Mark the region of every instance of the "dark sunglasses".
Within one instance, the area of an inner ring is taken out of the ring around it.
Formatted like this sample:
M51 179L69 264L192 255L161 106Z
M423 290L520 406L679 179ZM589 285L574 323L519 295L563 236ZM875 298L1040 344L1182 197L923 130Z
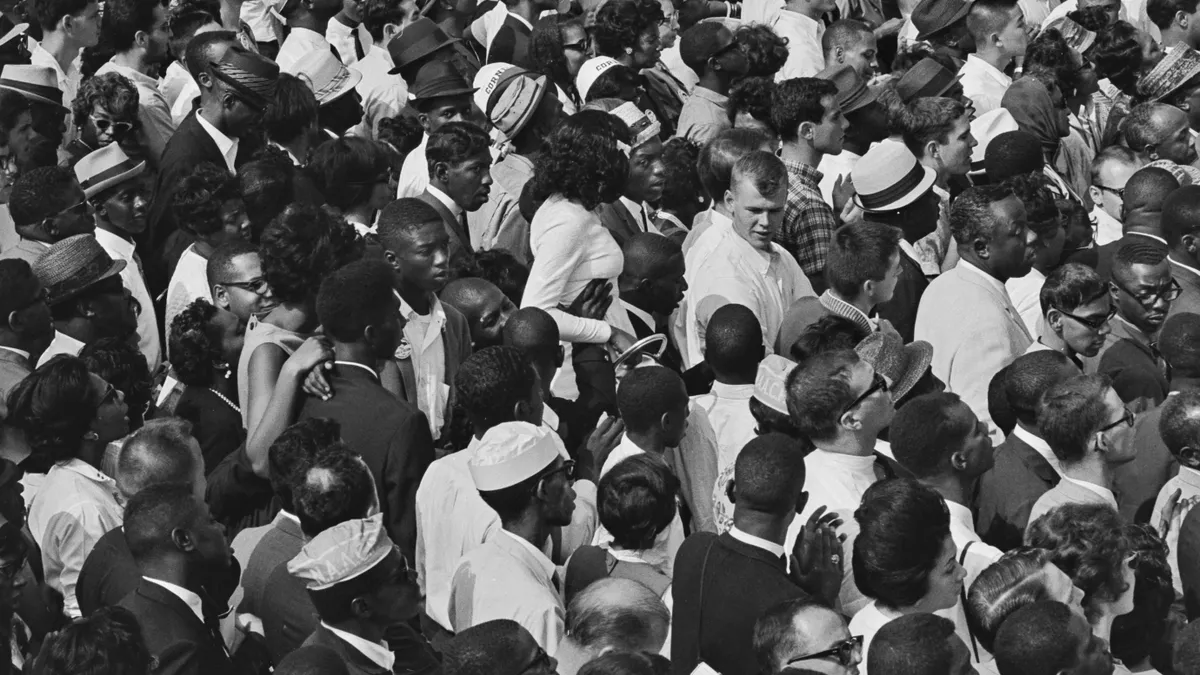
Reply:
M850 667L854 662L855 656L861 653L864 636L858 635L847 639L826 650L790 659L786 662L785 667L807 660L834 658L844 667Z
M873 375L873 380L872 385L865 390L861 395L843 409L842 413L843 415L849 412L875 393L881 391L885 392L889 390L888 384L885 378L876 371Z
M1063 315L1093 330L1099 330L1105 326L1117 313L1117 308L1113 305L1106 315L1101 317L1082 317L1072 314L1061 309L1055 308Z
M1135 421L1135 415L1125 406L1122 418L1099 429L1098 432L1102 433L1113 429L1123 424L1133 428Z
M572 43L566 43L562 46L564 50L571 50L587 54L586 53L590 52L591 46L591 42L589 38L586 38L578 42Z
M105 392L99 403L97 404L97 408L103 407L117 398L119 392L112 383L107 383Z
M86 198L83 201L63 209L47 218L47 220L52 220L64 216L86 216L91 206Z
M1123 199L1124 198L1125 188L1116 189L1096 183L1093 185L1102 191L1110 192L1114 194Z
M115 121L105 118L100 118L93 115L89 115L91 120L100 133L105 133L111 130L114 135L123 135L129 133L133 128L133 123L122 121Z
M268 283L264 276L257 278L242 282L217 282L217 285L228 287L236 288L261 295L267 291L268 287Z

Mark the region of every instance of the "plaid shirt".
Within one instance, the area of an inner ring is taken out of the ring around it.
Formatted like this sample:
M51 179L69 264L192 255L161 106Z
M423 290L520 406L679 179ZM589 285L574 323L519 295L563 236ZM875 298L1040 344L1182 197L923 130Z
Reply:
M788 173L788 193L782 225L774 240L794 256L808 278L820 278L823 273L833 233L838 226L838 222L831 208L824 200L818 187L823 175L813 167L785 160L784 163Z

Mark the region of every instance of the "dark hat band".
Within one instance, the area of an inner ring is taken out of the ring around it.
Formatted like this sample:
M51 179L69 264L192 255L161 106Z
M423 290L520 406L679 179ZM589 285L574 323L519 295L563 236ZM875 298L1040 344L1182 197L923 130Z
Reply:
M916 161L908 173L893 185L879 192L868 194L860 194L859 199L864 210L870 211L880 209L898 200L910 192L920 184L925 174L925 167Z
M59 105L62 106L63 93L58 88L44 85L37 85L26 82L4 78L0 78L0 87L8 88L22 93L26 93L32 95L55 102Z
M447 76L433 79L421 84L420 89L414 92L412 100L423 100L469 93L473 91L470 86L465 83L461 76Z
M72 298L105 278L107 273L114 265L114 261L110 258L94 256L85 265L75 271L68 277L46 285L47 297L47 304L53 305Z
M143 162L137 161L127 158L126 160L105 170L90 176L80 183L85 192L93 187L106 181L137 169Z
M906 95L902 93L902 101L907 103L918 98L935 97L940 96L952 86L955 80L955 75L944 68L940 68L932 78L927 81L914 91Z

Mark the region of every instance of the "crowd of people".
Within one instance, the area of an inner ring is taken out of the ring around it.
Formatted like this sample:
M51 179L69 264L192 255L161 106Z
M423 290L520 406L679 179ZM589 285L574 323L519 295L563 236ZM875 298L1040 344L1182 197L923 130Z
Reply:
M1200 675L1200 414L1200 4L1194 0L205 0L0 0L0 672L42 675L960 675Z

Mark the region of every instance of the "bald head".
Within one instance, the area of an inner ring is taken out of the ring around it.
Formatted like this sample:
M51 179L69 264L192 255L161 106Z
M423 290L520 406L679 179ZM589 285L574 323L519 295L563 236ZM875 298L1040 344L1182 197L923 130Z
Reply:
M1126 118L1121 128L1128 147L1148 160L1165 159L1181 164L1190 164L1197 156L1192 147L1188 115L1177 107L1158 103L1147 103L1135 107Z
M623 250L624 262L622 278L641 279L654 279L660 277L665 271L673 257L682 257L681 245L666 237L651 233L642 233L628 240Z
M199 498L203 499L206 485L203 459L199 443L191 436L192 424L180 418L172 417L151 420L126 440L122 446L117 460L117 487L127 499L153 484L178 483L191 485Z
M566 625L568 638L580 647L598 654L608 648L620 651L642 651L658 653L665 642L670 621L670 615L663 601L646 586L628 579L607 578L593 583L575 596L567 610Z
M461 278L451 282L439 293L440 300L460 311L468 321L473 345L477 349L501 344L501 335L505 325L516 308L510 299L494 284L484 278Z
M1125 187L1123 214L1123 220L1126 231L1139 231L1157 234L1160 230L1163 205L1168 195L1179 188L1179 182L1170 172L1158 167L1145 167L1134 173L1130 178Z
M768 609L757 621L754 628L753 646L760 670L767 673L779 673L788 659L796 655L823 651L850 636L845 621L837 612L811 600L794 600L785 602Z

